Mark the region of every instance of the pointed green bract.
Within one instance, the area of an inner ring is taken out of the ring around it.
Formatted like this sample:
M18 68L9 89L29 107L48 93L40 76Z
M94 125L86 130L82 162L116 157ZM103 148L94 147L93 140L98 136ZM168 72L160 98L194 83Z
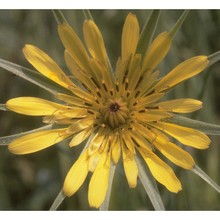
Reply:
M67 23L67 22L64 16L61 11L62 10L53 10L53 13L58 24L60 24Z
M185 10L182 14L178 20L169 33L172 38L173 38L178 31L181 27L189 12L188 10Z
M102 204L99 209L101 211L105 211L109 210L109 205L111 193L112 185L115 171L116 165L113 164L111 160L110 169L109 179L108 188L104 202Z
M187 118L187 117L176 115L173 116L173 117L166 120L168 122L170 122L174 124L183 126L199 130L205 133L205 134L214 135L220 135L220 127L219 125L211 124L213 123L208 123L192 119Z
M154 178L150 172L149 170L143 168L142 164L137 155L135 158L138 168L139 174L138 174L141 181L143 185L145 190L149 197L151 201L153 206L154 206L155 210L165 210L162 199L159 192Z
M49 129L53 128L52 127L52 125L47 125L40 128L36 129L34 129L29 131L16 134L2 137L0 137L0 146L8 145L14 140L22 136L29 134L34 133L38 131Z
M7 111L9 109L7 109L5 104L0 104L0 110Z
M60 205L66 197L63 192L63 190L61 190L54 201L49 211L56 211Z
M220 186L211 179L203 170L196 165L195 165L193 169L192 170L193 172L199 176L205 181L214 189L219 193L220 193Z
M43 76L39 73L30 69L23 67L7 61L0 59L0 67L7 70L12 73L30 82L40 87L53 94L54 95L59 92L69 94L70 92L66 89L58 85L47 78Z
M144 26L144 27L141 33L138 43L136 51L136 53L140 53L140 54L144 55L150 44L152 40L155 30L157 26L157 24L160 14L160 10L153 10Z
M92 16L89 10L83 10L83 13L86 20L90 20L94 21Z
M209 63L208 66L209 67L219 61L220 61L220 51L217 52L208 56Z

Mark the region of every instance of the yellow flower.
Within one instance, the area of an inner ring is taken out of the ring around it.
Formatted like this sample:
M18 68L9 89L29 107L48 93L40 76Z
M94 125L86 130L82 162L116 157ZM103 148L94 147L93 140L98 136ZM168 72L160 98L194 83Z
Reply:
M202 107L202 102L188 98L177 99L168 101L161 101L166 92L185 80L194 76L204 70L209 62L207 56L196 56L180 64L162 78L158 79L159 74L157 67L167 54L172 42L172 38L168 32L163 32L155 38L143 56L136 52L139 36L139 26L136 16L130 13L125 21L122 33L121 56L118 60L114 73L111 69L104 43L103 38L96 24L91 20L85 20L83 28L84 36L88 52L74 30L66 23L60 24L58 28L59 35L65 48L65 62L71 73L71 77L67 76L49 56L35 46L26 45L23 50L26 59L42 74L69 91L65 94L57 93L56 98L62 102L57 103L34 97L20 97L9 100L6 105L9 110L22 114L36 116L43 116L44 123L61 125L59 129L55 129L40 131L20 137L10 143L9 150L15 154L23 154L32 153L49 147L65 139L70 138L69 146L74 147L86 140L86 146L77 160L70 169L64 182L63 191L66 196L71 196L80 188L89 172L93 173L89 184L88 195L89 204L93 207L99 207L104 200L108 187L110 163L117 164L121 157L129 187L133 188L137 186L138 170L135 157L141 155L149 168L155 179L172 192L177 192L181 190L181 184L171 168L157 156L157 150L175 164L186 169L192 169L195 163L190 154L172 142L172 137L184 145L200 149L206 149L210 143L210 139L203 133L194 129L170 123L167 119L172 118L175 113L187 113L195 111Z

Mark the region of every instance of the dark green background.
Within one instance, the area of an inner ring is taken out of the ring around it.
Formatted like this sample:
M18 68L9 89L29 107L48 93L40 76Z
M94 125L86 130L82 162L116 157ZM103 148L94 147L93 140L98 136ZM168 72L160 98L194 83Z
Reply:
M0 210L48 210L62 186L66 174L83 147L68 149L68 142L63 142L58 145L34 154L21 156L11 154L6 147L0 147ZM57 23L51 11L47 10L0 10L0 58L31 68L30 64L25 60L21 50L26 43L35 45L42 49L55 59L62 68L67 71L63 60L63 48L57 33ZM209 55L220 50L220 10L191 10L182 27L174 39L172 48L168 56L160 66L161 74L165 74L180 62L195 55ZM161 195L166 209L171 210L220 210L220 196L207 184L192 172L181 169L167 162L172 166L182 183L183 189L180 193L174 194L168 191L162 186L158 184ZM205 71L176 88L173 92L169 93L169 98L185 97L198 98L204 102L204 108L196 113L188 116L212 123L220 124L219 118L220 102L220 62ZM119 165L116 171L110 205L110 210L152 210L153 208L140 182L139 181L136 189L129 189L122 166ZM112 65L115 66L116 59L120 54L120 47L122 27L128 11L124 10L91 10L92 14L103 35ZM49 93L10 73L0 68L0 103L4 103L11 98L21 96L35 96L54 100ZM193 156L197 164L218 183L220 183L220 142L219 137L212 137L211 148L201 151L190 148L186 148ZM42 126L41 118L18 115L14 113L0 111L0 136L18 133ZM74 196L65 200L59 210L88 210L87 192L89 177L86 182ZM162 10L157 30L157 34L172 27L182 12L181 10ZM64 10L63 12L68 21L82 38L82 26L84 17L81 10ZM140 27L142 27L149 14L149 10L133 10L139 19Z

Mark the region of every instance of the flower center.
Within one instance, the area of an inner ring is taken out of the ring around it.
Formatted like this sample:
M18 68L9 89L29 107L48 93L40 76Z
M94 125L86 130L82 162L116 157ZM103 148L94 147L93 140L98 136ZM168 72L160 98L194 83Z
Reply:
M118 98L119 99L111 99L106 102L104 107L101 109L100 110L101 116L101 120L105 125L106 126L112 128L110 129L114 129L120 127L125 124L126 124L127 120L129 117L129 111L126 101L125 103L122 99Z

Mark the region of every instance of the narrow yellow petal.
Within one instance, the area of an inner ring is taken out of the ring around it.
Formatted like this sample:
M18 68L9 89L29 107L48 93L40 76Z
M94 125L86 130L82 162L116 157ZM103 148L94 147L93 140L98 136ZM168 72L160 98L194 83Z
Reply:
M68 95L60 93L57 93L55 96L56 98L65 102L72 105L76 106L83 107L85 106L84 101L80 98L76 97L72 95Z
M135 118L141 121L145 122L149 122L158 121L164 119L169 118L173 116L173 114L165 111L160 110L156 110L146 109L144 110L140 110L140 111L136 113L135 111L134 115L134 119Z
M208 148L211 141L210 140L207 135L197 130L190 128L181 126L174 124L163 122L159 122L151 125L159 129L173 137L185 145L191 146L195 148L202 149L206 149Z
M92 207L98 208L103 202L105 198L108 187L109 172L110 164L110 153L106 153L103 153L101 158L93 174L89 184L88 196L89 204Z
M64 46L67 50L72 56L77 64L83 69L88 72L92 71L89 63L89 57L80 39L72 28L67 24L60 24L58 27L58 29L59 35Z
M169 50L171 46L172 40L168 32L163 32L157 36L153 41L146 53L143 62L143 71L150 70L154 70L159 63L163 60L169 51Z
M171 161L177 165L185 169L192 169L195 164L195 163L192 157L189 153L185 151L181 148L174 144L170 142L166 143L166 144L155 141L154 144L161 152L163 154Z
M130 188L135 188L137 184L138 169L137 166L136 162L134 158L133 152L132 152L129 150L124 146L122 147L123 163L124 169L128 183Z
M176 193L182 189L181 184L180 182L171 168L158 157L154 154L150 152L145 153L141 152L141 153L151 172L155 179L162 184L170 191Z
M66 129L57 129L53 130L48 130L40 131L26 135L16 139L10 143L8 147L10 152L14 153L15 154L27 154L36 152L51 146L59 142L60 142L71 135L66 133Z
M85 150L80 156L70 169L65 179L63 189L64 194L69 197L70 196L74 194L81 186L85 180L86 176L87 178L88 170L88 159L87 150Z
M62 86L66 88L69 88L73 83L65 74L52 58L51 59L48 55L38 48L34 46L30 45L25 45L24 49L23 47L23 52L25 56L29 63L30 63L42 74L47 77L51 80Z
M164 91L173 87L181 82L198 74L206 68L209 62L207 56L195 56L197 57L193 57L181 63L177 66L170 72L164 77L155 85L154 89L158 92Z
M105 138L106 137L104 131L103 133L103 128L100 128L94 136L91 141L91 143L88 148L89 155L91 155L98 150L103 143Z
M94 59L96 59L104 65L106 69L109 69L108 64L108 60L107 53L105 48L104 41L102 35L100 31L96 25L92 20L86 20L83 27L84 35L85 40L90 53Z
M111 150L112 155L112 159L115 165L116 164L117 164L119 160L121 153L121 146L120 139L118 135L114 135L113 138L111 146L112 146L111 148L112 152Z
M67 131L73 134L75 134L89 127L93 124L94 120L91 118L87 117L83 119L79 119L74 123L73 123L69 126Z
M78 145L83 142L86 138L88 138L92 131L91 128L87 128L89 129L85 129L81 131L75 135L73 137L69 144L70 147L73 147Z
M82 83L82 85L92 93L94 93L94 95L96 95L96 91L97 87L91 79L91 77L89 77L89 74L84 72L82 69L78 68L77 67L75 63L74 59L67 50L66 52L65 50L65 60L68 67L72 74L78 81Z
M139 38L139 26L137 18L134 14L131 13L130 12L126 18L123 28L122 35L122 62L123 62L130 58L131 54L134 54L136 50L137 45Z
M163 110L175 112L182 113L187 113L195 111L201 108L202 108L202 102L198 100L187 98L183 99L178 99L161 102L155 105L156 106Z
M103 154L98 151L96 151L93 155L89 156L89 170L90 172L94 172L94 171L98 164L101 158L102 155Z
M153 103L158 101L158 100L164 96L164 93L153 93L153 94L137 99L137 103L134 107L134 109L138 109L137 110L141 108L146 107Z
M12 111L22 114L35 116L52 115L56 112L60 110L66 109L69 107L62 105L58 104L44 99L32 97L17 97L19 98L14 98L7 101L6 104L7 108L11 110Z

